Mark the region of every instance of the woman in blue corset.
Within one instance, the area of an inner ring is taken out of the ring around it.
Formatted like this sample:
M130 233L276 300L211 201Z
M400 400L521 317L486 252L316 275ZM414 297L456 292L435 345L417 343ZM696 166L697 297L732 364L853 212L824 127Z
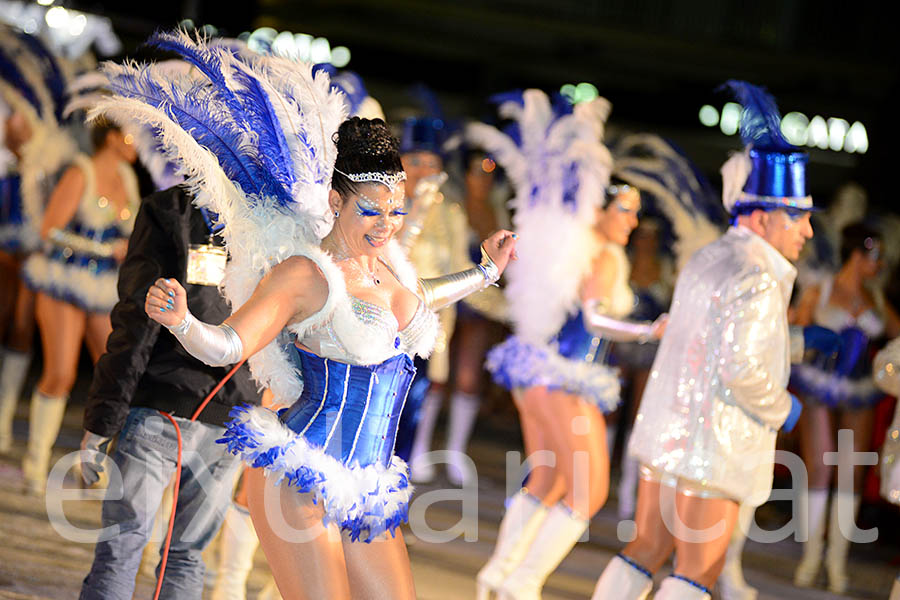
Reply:
M604 415L619 406L618 374L606 364L609 340L649 340L660 336L663 321L639 323L622 320L634 309L634 296L628 284L630 268L623 248L638 222L640 192L619 179L610 181L612 159L600 140L609 105L603 98L573 106L549 99L539 90L527 90L522 96L505 99L499 111L515 120L515 126L505 134L486 126L472 127L471 136L492 154L509 175L516 188L514 223L522 238L516 249L520 259L510 267L505 290L515 334L488 354L487 365L495 380L511 390L518 409L531 470L525 486L509 500L492 557L478 575L478 598L539 599L544 582L587 530L589 521L607 499L609 472Z
M485 240L481 264L466 271L430 280L418 279L393 238L403 224L403 173L397 143L382 120L348 119L339 94L330 91L327 73L311 74L310 66L273 58L246 60L180 34L157 34L151 42L182 54L208 79L199 86L182 80L163 84L154 66L106 66L107 75L118 95L97 110L141 118L160 128L162 140L181 161L198 203L215 209L231 256L223 287L235 311L221 326L199 322L187 311L183 286L171 279L160 279L147 291L146 313L170 329L190 353L211 365L228 365L247 358L255 378L288 407L278 412L247 407L236 410L222 442L256 468L248 478L249 504L255 527L281 593L285 598L415 598L407 551L397 528L406 518L410 490L407 465L392 454L398 422L414 372L412 356L429 354L437 327L434 311L496 281L514 252L514 234L500 231Z

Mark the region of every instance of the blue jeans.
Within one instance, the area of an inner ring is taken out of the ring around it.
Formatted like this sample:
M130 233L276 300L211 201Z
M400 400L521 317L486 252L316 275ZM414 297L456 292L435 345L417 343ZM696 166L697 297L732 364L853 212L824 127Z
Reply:
M176 468L177 440L174 426L156 410L145 408L132 408L129 414L111 458L121 475L121 481L111 472L110 484L102 506L102 526L112 530L96 544L94 561L81 589L80 600L128 600L132 598L143 549L149 540L154 520L164 489L171 480ZM160 598L181 600L202 599L204 568L201 554L221 526L232 495L232 487L240 462L226 451L225 446L214 442L225 432L223 428L176 418L181 431L183 447L182 469L172 539Z

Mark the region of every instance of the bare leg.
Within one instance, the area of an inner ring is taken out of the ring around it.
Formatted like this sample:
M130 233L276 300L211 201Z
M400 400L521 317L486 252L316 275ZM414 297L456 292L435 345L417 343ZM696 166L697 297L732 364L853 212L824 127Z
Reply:
M853 451L858 453L871 450L874 415L873 409L846 410L841 413L839 421L841 429L850 429L853 433ZM854 483L853 492L861 493L867 465L854 465ZM840 457L842 463L846 460L849 465L849 458Z
M727 551L733 529L737 521L739 506L737 502L723 498L704 498L678 493L675 500L678 519L676 523L675 539L676 555L676 574L682 575L708 588L713 587L724 565ZM704 541L691 541L692 529L694 535L698 535L697 531L710 530L708 534L701 534Z
M78 359L86 325L86 316L82 310L73 305L39 293L36 302L36 316L40 328L44 360L43 372L37 386L38 390L47 396L58 397L67 395L73 386L76 377Z
M352 598L356 600L379 600L387 598L399 600L414 600L416 596L407 548L403 540L402 532L398 528L395 538L386 533L379 539L369 544L344 540L343 547Z
M603 414L593 406L567 393L555 391L550 392L546 401L529 405L529 410L535 410L544 423L543 430L557 459L557 470L566 482L566 493L563 500L568 507L588 519L602 507L608 497L609 475L609 464L605 434L605 422Z
M519 413L523 436L526 456L532 456L537 452L550 450L549 441L544 430L545 425L541 423L540 418L534 407L541 403L549 401L546 388L530 388L526 390L517 391L513 393ZM526 486L530 494L541 500L545 506L551 506L560 500L565 494L565 481L555 467L544 465L539 462L530 472Z
M662 514L662 510L674 511L674 506L661 506L660 483L641 478L638 485L638 496L635 516L637 537L623 549L624 554L645 568L654 573L664 564L675 548L675 542L673 533L666 524ZM662 498L670 498L672 494L664 494Z
M88 313L86 323L85 340L88 350L91 355L93 362L96 363L99 358L106 350L106 345L107 339L112 330L109 313Z
M284 600L317 600L322 598L346 600L352 597L339 533L335 525L324 526L322 522L322 509L312 503L309 494L300 494L285 484L276 487L260 468L246 470L246 483L249 508L256 531L280 592Z
M20 279L18 283L18 288L12 319L7 336L7 346L18 352L26 353L31 352L35 327L35 300L36 294Z
M835 447L831 414L827 407L809 402L801 414L800 431L801 450L806 467L809 474L809 488L814 489L828 489L830 485L833 467L824 464L824 453L834 451Z

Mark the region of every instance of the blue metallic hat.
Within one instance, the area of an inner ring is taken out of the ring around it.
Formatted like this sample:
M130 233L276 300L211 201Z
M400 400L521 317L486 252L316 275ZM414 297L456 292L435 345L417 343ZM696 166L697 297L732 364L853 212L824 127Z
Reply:
M809 154L785 140L780 128L781 117L773 97L763 89L743 81L729 80L724 84L742 105L740 135L747 148L745 156L749 161L749 172L738 196L730 201L725 199L726 206L732 214L755 209L785 208L805 211L814 210L813 202L806 185L806 170Z
M400 143L400 150L402 154L414 152L430 152L443 156L443 146L447 138L446 126L442 119L433 117L411 117L404 120Z

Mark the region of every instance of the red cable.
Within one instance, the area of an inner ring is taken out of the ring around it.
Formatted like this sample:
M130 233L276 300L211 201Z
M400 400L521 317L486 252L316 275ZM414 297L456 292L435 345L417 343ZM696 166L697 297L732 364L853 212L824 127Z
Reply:
M182 438L180 428L172 415L162 411L158 411L172 423L175 429L177 438L177 452L176 467L173 491L173 503L169 521L160 564L160 571L154 596L154 600L158 600L165 572L174 524L180 485L180 479L182 467ZM246 358L235 365L228 373L213 389L198 407L190 418L190 422L195 422L203 410L215 395L243 364Z

